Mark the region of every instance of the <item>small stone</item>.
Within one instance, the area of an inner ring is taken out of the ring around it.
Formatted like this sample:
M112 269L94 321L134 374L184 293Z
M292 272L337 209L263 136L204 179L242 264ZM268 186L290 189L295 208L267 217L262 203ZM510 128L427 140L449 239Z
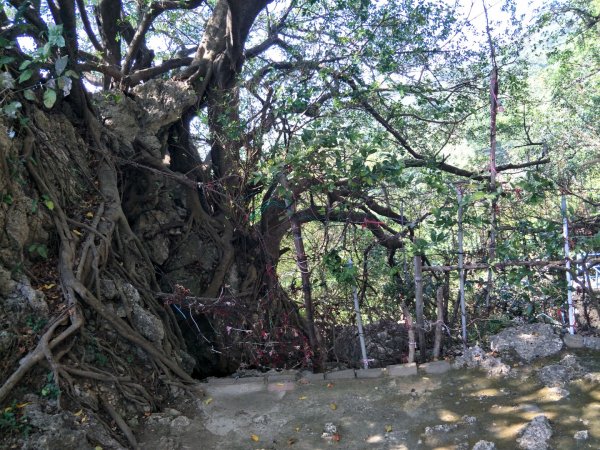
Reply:
M459 426L455 424L439 424L441 425L436 425L432 427L426 427L425 430L425 435L432 435L438 433L447 433L454 430Z
M579 440L586 440L589 438L589 434L588 430L580 430L582 431L577 431L574 435L574 439Z
M182 431L187 428L191 424L191 420L185 416L179 416L172 420L170 424L172 428L178 431Z
M334 424L329 422L324 425L323 433L322 433L321 437L325 439L329 439L333 437L337 432L337 426Z
M495 444L492 442L482 440L478 442L473 446L472 450L495 450L496 448Z

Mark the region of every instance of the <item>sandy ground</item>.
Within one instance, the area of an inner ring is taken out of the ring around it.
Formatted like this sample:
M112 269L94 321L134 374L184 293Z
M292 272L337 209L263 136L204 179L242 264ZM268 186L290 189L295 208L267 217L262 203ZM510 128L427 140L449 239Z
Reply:
M393 378L317 381L306 384L294 383L271 383L268 390L233 395L209 389L204 398L187 398L166 412L148 417L143 427L140 448L161 450L198 449L252 450L257 449L296 449L301 450L358 449L471 449L480 440L493 441L498 449L516 449L518 433L535 416L545 414L551 422L554 431L548 447L554 449L600 449L600 385L577 381L568 384L569 396L561 399L555 390L541 386L534 374L535 368L521 368L516 378L495 380L478 371L452 370L444 374ZM574 440L574 434L581 430L589 430L589 439ZM334 431L328 424L336 426Z

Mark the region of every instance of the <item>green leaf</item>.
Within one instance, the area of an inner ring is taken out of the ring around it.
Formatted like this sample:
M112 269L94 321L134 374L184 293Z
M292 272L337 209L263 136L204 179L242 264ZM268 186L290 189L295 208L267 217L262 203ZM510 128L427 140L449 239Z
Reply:
M64 38L62 35L63 29L63 25L57 25L53 26L51 25L48 29L48 43L55 46L60 47L65 47L65 42Z
M19 69L17 70L21 71L25 70L32 62L31 60L25 60L19 65Z
M44 92L43 101L45 106L49 109L55 104L57 96L55 91L52 89L48 89Z
M49 199L45 199L44 202L45 206L50 210L52 211L54 209L54 205L53 201Z
M19 77L18 82L21 83L22 83L30 79L33 74L33 70L31 69L25 69L27 70L23 71Z
M15 58L11 56L3 56L1 57L0 58L0 65L3 65L13 63L11 62L15 61Z
M56 75L59 76L63 73L68 63L68 56L66 55L61 57L60 57L56 60L55 65L55 67Z
M71 78L75 79L79 79L79 74L78 74L73 70L70 69L65 72L65 76L71 77Z
M24 96L27 100L34 101L36 100L36 96L32 89L26 89L24 92Z
M45 245L38 245L36 249L38 255L45 259L49 258L48 257L47 248Z
M17 101L13 101L7 105L2 108L2 110L3 114L10 118L16 118L17 114L17 112L21 109L22 105L21 103Z

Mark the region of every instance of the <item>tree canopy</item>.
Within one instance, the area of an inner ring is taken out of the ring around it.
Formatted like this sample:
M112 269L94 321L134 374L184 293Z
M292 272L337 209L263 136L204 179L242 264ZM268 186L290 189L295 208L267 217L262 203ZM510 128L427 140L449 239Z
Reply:
M566 194L573 253L582 257L600 250L599 131L600 98L599 41L600 3L596 0L555 0L528 12L528 24L514 0L476 5L428 0L7 0L0 5L0 106L7 149L2 161L4 218L19 205L36 202L31 214L49 233L30 234L13 246L10 232L1 245L12 250L0 256L2 267L14 274L18 259L31 279L42 262L56 268L52 284L60 287L60 301L50 308L50 317L69 318L48 328L26 364L6 381L0 392L1 401L32 366L47 357L55 380L85 375L74 361L83 358L85 344L62 349L88 320L111 323L122 340L150 355L155 373L192 382L192 376L228 373L240 367L285 367L303 365L323 371L337 327L355 323L351 294L353 286L368 323L415 315L422 329L424 308L415 303L413 256L424 262L425 315L433 320L437 287L443 288L444 321L457 339L457 272L437 273L426 266L454 266L459 254L476 267L465 279L474 334L480 317L502 320L514 313L534 317L567 291L563 269L541 269L525 264L506 270L504 265L516 261L555 261L564 259L560 197ZM598 299L585 283L580 287L597 305ZM464 251L458 251L459 228L465 234ZM425 337L420 337L421 358L426 358ZM114 368L124 364L120 355L114 355ZM138 396L130 385L123 397Z

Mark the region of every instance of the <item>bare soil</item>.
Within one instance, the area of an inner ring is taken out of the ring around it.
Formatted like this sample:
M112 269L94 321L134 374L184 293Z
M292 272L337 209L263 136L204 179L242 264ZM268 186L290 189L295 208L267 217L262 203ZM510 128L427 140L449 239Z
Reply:
M567 385L569 395L562 399L556 389L544 387L539 381L535 371L562 356L564 352L556 357L512 369L516 376L495 380L476 370L453 370L441 375L418 375L410 377L321 381L306 384L294 383L275 383L267 390L234 395L210 393L205 398L189 398L165 412L147 417L140 433L141 449L300 449L304 450L333 449L357 450L362 449L470 449L480 440L493 441L498 449L515 449L520 430L536 416L544 414L551 422L554 434L548 443L552 449L600 449L600 385L583 380L576 380ZM589 351L569 351L580 357L587 371L596 372L600 371L600 354ZM589 430L588 440L576 440L573 435L580 430ZM333 423L336 433L323 433Z

